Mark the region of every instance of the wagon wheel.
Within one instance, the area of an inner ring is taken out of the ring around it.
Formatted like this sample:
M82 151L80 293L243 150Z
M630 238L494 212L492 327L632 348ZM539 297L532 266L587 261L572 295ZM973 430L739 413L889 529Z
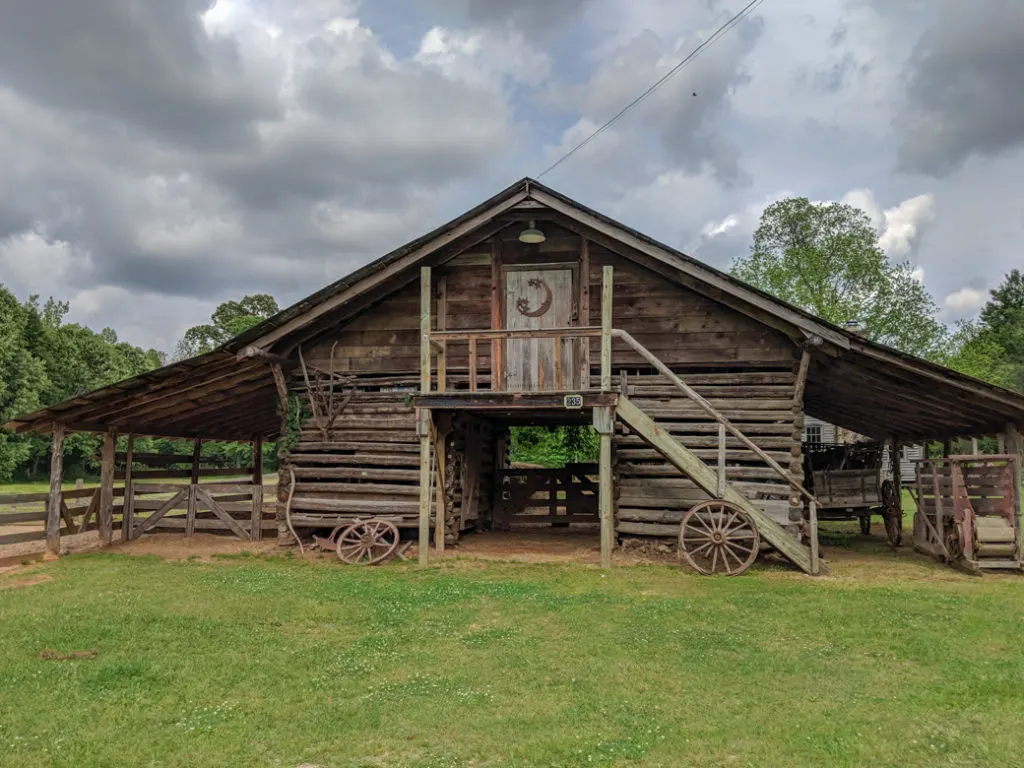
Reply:
M399 545L399 533L396 525L384 520L369 520L365 521L355 521L343 529L338 536L336 550L339 559L349 564L370 565L378 564L393 556Z
M858 520L861 534L866 536L870 535L871 523L870 511L866 514L859 516Z
M684 516L681 525L679 539L679 551L682 558L699 573L706 575L721 573L727 575L737 575L746 571L757 557L760 541L758 531L751 517L740 508L728 502L712 499L692 507Z
M903 518L894 484L889 480L882 482L881 493L883 508L882 514L887 538L891 546L898 547L902 545Z

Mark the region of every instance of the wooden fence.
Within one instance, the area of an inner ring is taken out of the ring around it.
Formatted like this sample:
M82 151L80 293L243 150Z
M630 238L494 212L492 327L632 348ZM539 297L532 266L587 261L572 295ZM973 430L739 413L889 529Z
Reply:
M112 529L115 534L120 530L122 540L130 540L144 533L156 530L181 530L187 537L198 531L229 531L242 539L260 540L263 531L276 531L274 516L275 492L258 485L228 481L197 484L180 484L132 483L126 516L125 487L113 488ZM0 494L0 546L45 540L50 493L31 493ZM77 535L99 529L98 513L101 493L99 486L62 491L59 536ZM131 521L130 527L123 524L126 518Z
M498 496L496 503L494 521L495 527L506 530L514 524L529 524L542 523L550 525L577 523L598 523L598 491L597 480L598 468L596 464L571 464L562 469L550 469L534 468L497 470Z
M133 483L125 517L128 540L157 529L182 530L187 538L197 531L229 531L239 538L257 541L261 539L263 530L277 530L274 518L264 519L263 486L247 484L213 483L184 485Z
M0 546L46 539L45 526L48 514L49 492L33 493L0 494ZM82 533L99 529L97 513L100 501L100 487L91 487L62 491L60 532L62 536ZM120 530L120 518L123 512L124 488L115 488L113 512L115 516L114 530Z

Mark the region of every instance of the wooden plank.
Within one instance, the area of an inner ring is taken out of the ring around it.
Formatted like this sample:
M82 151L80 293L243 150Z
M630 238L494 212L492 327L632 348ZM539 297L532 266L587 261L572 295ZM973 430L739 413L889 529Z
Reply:
M717 498L722 499L724 495L727 482L726 473L726 450L727 446L726 439L726 428L721 422L718 426L718 441L717 472Z
M61 486L63 470L63 443L65 435L65 426L59 422L53 425L51 449L50 486L48 497L46 532L47 549L54 554L59 554L60 548L60 517L63 505L62 490Z
M45 538L46 534L45 530L38 530L40 531L23 532L12 534L8 534L0 535L0 545L20 543L31 541L41 540Z
M717 478L712 470L670 436L661 431L650 418L630 402L628 397L620 396L617 413L631 428L646 439L682 472L692 479L707 493L713 495L717 489ZM724 499L741 507L754 519L763 538L804 571L809 573L811 569L809 550L798 542L772 518L730 485L726 489Z
M250 528L249 533L251 541L260 541L262 537L263 495L263 490L262 485L254 485L252 492L251 509Z
M420 392L429 393L431 389L431 348L430 344L431 326L431 304L432 300L431 283L431 267L421 267L420 274L420 331L421 335L420 342Z
M477 339L472 337L469 341L469 388L471 392L476 392L478 387L477 370L478 365L477 352Z
M197 498L196 489L197 485L193 483L188 487L185 533L186 537L194 536L197 510Z
M92 497L81 520L78 524L75 532L78 533L84 532L89 524L93 515L97 514L97 528L100 528L100 522L98 517L101 500L101 489L97 488L94 492ZM113 493L111 488L110 509L111 531L112 533L113 497ZM109 539L106 543L110 544Z
M47 511L33 511L31 512L20 512L4 514L0 515L0 526L11 524L29 522L45 522L47 519Z
M106 433L101 450L101 471L97 515L101 540L104 545L111 545L113 534L113 504L114 496L113 489L115 466L116 438L116 431L112 429Z
M601 392L610 392L612 384L612 353L613 289L613 267L607 264L603 269L601 305Z

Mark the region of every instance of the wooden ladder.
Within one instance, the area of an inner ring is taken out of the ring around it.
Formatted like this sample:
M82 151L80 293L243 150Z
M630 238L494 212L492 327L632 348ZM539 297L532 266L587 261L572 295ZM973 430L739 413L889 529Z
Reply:
M670 435L659 427L651 417L634 404L623 392L619 396L616 414L623 422L681 472L688 477L713 498L721 498L743 509L752 519L757 527L761 537L806 573L813 573L811 549L798 541L779 524L746 496L728 483L724 483L720 494L718 473ZM826 572L824 564L819 564L818 573Z

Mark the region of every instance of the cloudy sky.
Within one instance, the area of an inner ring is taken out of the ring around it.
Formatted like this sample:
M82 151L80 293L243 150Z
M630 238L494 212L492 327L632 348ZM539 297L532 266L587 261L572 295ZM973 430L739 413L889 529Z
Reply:
M666 72L744 3L739 0L165 0L0 0L0 280L22 297L35 293L71 300L73 319L98 328L109 324L132 343L170 350L185 327L205 320L218 301L268 291L285 305L450 218L525 175L534 176ZM762 207L783 195L852 202L868 211L891 258L914 263L949 321L973 314L1009 268L1024 263L1024 107L1019 76L1024 69L1024 4L1014 0L767 0L759 9L611 130L543 179L545 183L721 268L746 251Z

